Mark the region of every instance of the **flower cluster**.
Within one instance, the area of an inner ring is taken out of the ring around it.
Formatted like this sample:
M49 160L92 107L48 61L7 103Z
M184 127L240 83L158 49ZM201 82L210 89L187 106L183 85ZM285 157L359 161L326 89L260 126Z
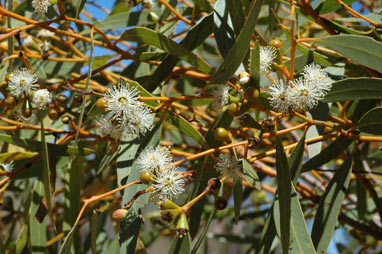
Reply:
M154 192L158 194L160 198L165 198L172 199L177 197L184 192L184 181L182 175L177 171L177 167L171 167L173 160L170 154L170 149L167 147L158 146L156 147L149 147L142 151L138 158L136 162L138 166L142 172L148 171L153 173L153 182Z
M287 113L291 108L297 111L306 111L315 107L331 88L333 82L326 71L319 66L313 63L304 67L301 77L292 81L286 81L280 80L270 87L269 92L269 100L271 105L274 110L283 113Z
M50 0L33 0L32 3L33 8L34 8L37 13L45 13L47 12L49 7L52 4L48 1Z
M106 93L105 100L107 101L106 110L110 113L98 120L100 126L100 130L104 135L108 135L116 139L120 139L127 135L135 135L144 134L152 128L154 116L149 108L139 101L138 90L135 88L128 87L123 81L118 86L114 86Z
M217 171L221 176L224 182L229 183L235 184L235 182L241 179L240 174L240 165L235 157L235 156L228 154L220 154L219 158L218 156L218 161L216 165L216 169Z

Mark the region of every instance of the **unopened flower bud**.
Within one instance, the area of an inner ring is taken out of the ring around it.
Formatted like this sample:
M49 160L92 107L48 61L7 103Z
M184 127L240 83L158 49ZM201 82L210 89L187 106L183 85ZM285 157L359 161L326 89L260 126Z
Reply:
M128 211L129 210L123 209L119 209L115 210L112 214L112 218L113 220L118 222L119 221L121 220L127 215Z

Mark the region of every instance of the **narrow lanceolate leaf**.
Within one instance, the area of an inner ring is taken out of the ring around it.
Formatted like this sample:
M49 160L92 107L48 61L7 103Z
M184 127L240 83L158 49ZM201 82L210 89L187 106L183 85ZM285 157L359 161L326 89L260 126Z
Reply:
M251 67L251 75L253 79L253 84L256 88L260 90L260 46L258 41L255 42L255 47L252 51L251 62L250 69Z
M44 195L44 184L41 180L37 180L34 186L31 197L32 197L32 201L30 209L29 219L30 233L31 249L31 253L37 254L39 253L43 254L46 253L46 221L46 216L44 216L45 208L42 202ZM41 221L41 217L44 217L43 219Z
M241 205L243 198L243 189L241 181L236 181L233 191L234 201L235 220L236 224L237 223L240 215Z
M188 232L184 237L179 237L179 235L177 234L173 241L169 251L168 253L171 254L190 254L191 252L191 238Z
M273 242L276 235L276 230L274 216L273 212L274 202L270 208L270 212L266 220L262 233L259 244L257 248L256 253L261 254L268 254L270 251Z
M254 0L252 5L246 21L234 45L233 45L225 58L224 62L214 74L211 79L211 84L221 84L225 82L230 79L240 65L244 58L247 53L253 30L256 24L260 11L263 0L256 0L256 3Z
M291 177L293 185L294 186L296 186L297 182L299 176L301 171L304 152L305 139L305 135L303 135L297 145L293 150L289 158L289 165Z
M357 123L356 128L363 132L370 133L368 134L382 135L382 108L381 106L373 108L364 115L361 118Z
M228 1L224 0L216 0L214 8L214 36L219 51L224 58L228 53L235 41L234 37L234 30L231 17L229 11Z
M292 187L291 213L292 214L291 219L291 238L292 240L290 253L302 254L317 254L314 247L308 230L305 221L304 215L299 202L298 196L293 186Z
M302 172L310 171L311 170L321 166L322 165L336 158L342 153L346 150L346 149L353 141L352 139L342 138L338 138L333 142L329 144L326 148L321 151L321 153L312 158L302 166Z
M315 218L313 225L312 232L312 240L318 254L319 253L326 253L329 244L333 234L343 200L347 189L349 184L350 176L351 172L350 168L352 160L351 156L349 156L336 172L333 177L326 189L326 190L321 199Z
M34 140L19 137L0 133L0 140L26 149L31 151L40 152L41 152L42 142L41 142ZM65 145L60 145L52 144L48 143L47 146L51 154L56 155L63 156L67 156L72 155L73 151L78 155L78 154L83 155L88 155L95 152L91 149L85 148L74 148L73 146Z
M351 100L361 100L378 99L382 99L382 79L378 78L347 78L349 79L344 79L333 83L332 86L331 91L327 94L323 100L325 102L333 102Z
M348 58L349 58L356 63L363 65L379 72L382 72L382 54L381 56L382 48L382 43L377 41L370 37L357 35L336 35L334 36L327 36L323 38L318 40L318 42L334 50Z
M281 240L283 253L288 253L289 248L290 244L290 233L291 211L291 179L289 170L288 161L284 151L283 146L278 136L276 136L276 161L277 181L278 185L279 207L280 216L279 223L280 221Z
M54 225L52 210L52 199L51 192L50 171L50 166L48 150L47 145L45 138L45 133L43 121L42 112L40 111L41 133L41 144L42 148L41 149L43 165L43 173L42 178L44 185L45 194L46 202L47 207L49 216L53 225Z
M186 36L179 44L190 50L194 50L197 46L204 42L204 41L209 35L213 33L213 13L210 14L201 19L196 25L189 30ZM148 81L143 84L149 91L153 91L156 87L160 85L163 80L170 74L173 68L179 60L179 58L172 55L168 55L162 62L154 72Z
M243 172L242 172L244 180L258 190L261 190L261 184L260 179L257 174L251 163L245 158L242 160L242 164Z
M159 48L170 54L175 56L189 63L198 69L206 73L213 73L213 68L202 59L193 53L189 50L179 44L165 36L150 29L146 28L139 27L135 27L124 32L120 38L120 40L124 40L150 44Z

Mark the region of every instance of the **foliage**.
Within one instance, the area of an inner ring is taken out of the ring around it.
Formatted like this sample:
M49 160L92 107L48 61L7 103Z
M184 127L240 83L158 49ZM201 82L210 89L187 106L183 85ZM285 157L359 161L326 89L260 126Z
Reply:
M0 150L0 253L281 253L381 253L382 227L381 151L382 133L382 18L380 1L335 0L331 1L237 0L72 0L2 0L0 4Z

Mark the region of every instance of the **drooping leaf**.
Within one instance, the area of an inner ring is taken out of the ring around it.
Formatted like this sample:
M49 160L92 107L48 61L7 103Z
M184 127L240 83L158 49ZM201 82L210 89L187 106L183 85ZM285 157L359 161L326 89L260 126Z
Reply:
M243 174L244 180L258 190L261 190L261 184L260 179L257 174L251 163L245 158L242 161Z
M313 243L316 249L317 253L321 253L326 252L333 234L338 217L345 194L349 184L350 176L351 172L350 168L352 159L350 155L344 162L337 170L329 184L320 200L320 202L314 221L311 235Z
M235 221L237 224L240 214L242 201L243 199L243 189L242 184L240 181L236 181L236 182L233 189L234 205L235 217Z
M231 17L229 14L228 1L224 0L218 0L215 2L214 11L214 37L216 41L217 46L222 56L225 58L235 41L234 36L234 30Z
M211 79L211 84L222 84L229 80L234 73L240 65L248 51L249 45L251 38L252 33L257 21L258 16L263 2L263 0L255 0L251 6L250 11L247 18L245 23L235 43L231 48L226 56L225 60L219 68L213 75Z
M293 150L290 155L289 160L289 167L290 169L293 186L296 186L297 182L299 176L301 171L304 154L305 136L306 135L303 135L297 145Z
M356 124L356 128L363 132L370 133L368 134L382 135L382 108L381 106L373 108L364 115L361 118Z
M333 159L337 158L340 154L346 150L346 149L353 141L352 139L342 138L337 138L336 140L329 144L326 148L321 151L321 153L312 158L302 166L302 172L304 172L317 168Z
M38 179L35 183L32 193L32 201L30 209L29 218L29 224L30 228L29 230L30 234L31 248L32 253L42 253L42 254L46 252L46 238L47 240L46 233L46 216L44 216L43 220L38 219L39 215L39 211L44 210L39 207L46 207L42 204L42 200L44 196L44 182Z
M275 219L275 222L279 220L280 225L281 237L282 247L283 253L288 253L289 248L290 244L290 233L291 211L291 178L289 170L288 160L285 154L283 146L278 136L276 136L276 169L277 173L278 193L279 201L278 199L279 207L279 219L280 220Z
M190 254L191 252L191 238L189 234L187 233L185 236L181 237L177 234L174 239L168 253L171 254Z
M349 100L361 100L378 99L382 99L382 79L378 78L349 78L334 82L332 85L331 91L327 94L323 100L323 102L333 102Z
M334 50L355 62L370 68L379 72L382 72L382 67L381 63L382 59L382 55L380 53L382 50L382 43L377 41L370 37L357 35L336 35L334 36L327 36L318 40L318 42Z
M189 63L198 69L206 73L212 73L213 71L212 67L199 57L186 48L165 36L150 29L146 28L139 27L135 27L126 31L121 35L120 40L124 40L150 44L159 48L170 54L175 56Z
M0 133L0 140L26 149L31 151L40 152L41 148L41 142L34 140L22 138L15 136ZM59 145L48 143L47 144L48 150L52 155L63 156L71 156L73 152L73 150L76 155L88 155L95 152L91 149L87 148L74 148L73 146L65 145Z

